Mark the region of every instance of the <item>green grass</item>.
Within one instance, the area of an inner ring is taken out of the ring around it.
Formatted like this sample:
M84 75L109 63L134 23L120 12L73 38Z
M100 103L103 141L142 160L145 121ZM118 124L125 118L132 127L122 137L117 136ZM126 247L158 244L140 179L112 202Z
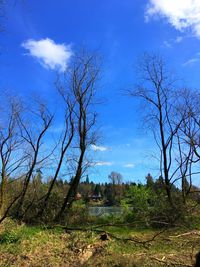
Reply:
M98 234L91 231L77 231L66 233L62 227L57 227L50 229L44 227L19 225L12 221L7 221L4 225L0 225L0 267L11 266L15 267L28 266L36 266L42 267L49 266L85 266L92 267L96 266L103 267L122 266L120 267L133 266L139 267L146 266L167 266L152 258L163 259L173 262L178 261L180 266L181 262L186 263L191 265L191 259L200 248L200 237L193 235L185 236L178 238L169 238L169 236L174 236L185 231L184 229L172 229L165 232L159 236L146 247L141 244L132 242L125 242L111 238L107 241L101 241ZM120 227L106 226L101 229L121 238L133 237L144 241L152 238L158 231L150 229L136 229L128 227ZM82 265L81 261L86 253L91 247L95 247L96 251Z

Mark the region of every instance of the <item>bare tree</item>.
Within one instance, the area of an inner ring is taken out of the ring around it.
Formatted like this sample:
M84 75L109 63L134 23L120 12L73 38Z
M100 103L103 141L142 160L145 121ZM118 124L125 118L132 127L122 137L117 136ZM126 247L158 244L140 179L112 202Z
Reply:
M26 150L28 158L28 162L27 171L23 179L23 185L22 189L18 203L17 210L17 218L22 219L24 215L23 207L25 196L26 195L31 178L36 167L40 166L50 155L44 155L40 156L39 153L41 150L42 143L44 136L51 124L53 119L53 115L48 111L47 107L43 104L38 102L38 110L36 107L34 111L29 111L31 116L27 122L27 116L18 116L18 123L20 130L21 138L25 141L27 146ZM33 120L35 116L35 121Z
M187 116L184 121L183 126L181 129L185 136L185 142L190 146L191 146L198 161L200 160L200 110L199 105L200 95L198 91L195 91L191 89L185 89L182 95L182 103L180 110L180 114L184 109L186 113L187 111Z
M90 146L96 142L96 131L95 127L96 123L96 117L97 115L94 109L96 89L97 82L99 78L99 71L100 71L96 55L89 55L83 52L83 54L76 56L72 65L67 71L65 77L65 83L62 87L60 91L62 93L64 101L67 103L70 96L70 102L73 103L73 110L75 130L75 136L74 147L76 151L75 156L72 161L75 162L75 170L71 184L69 189L63 202L63 204L55 219L58 220L62 217L63 213L68 211L72 204L76 195L78 186L81 178L85 170L89 165L86 161L86 157L87 151Z
M111 172L111 173L108 177L111 182L113 185L120 184L122 183L122 175L120 173L116 172L112 171L114 172Z
M122 174L121 174L117 172L112 171L110 175L108 177L112 186L112 194L113 202L116 204L117 201L119 203L121 199L122 195L122 184L123 178Z
M55 169L55 172L51 181L50 184L49 188L46 195L44 196L44 200L41 208L38 214L38 216L42 216L46 207L47 207L49 199L57 179L63 164L64 162L65 164L66 159L65 157L67 152L70 148L70 146L73 140L75 130L74 119L74 111L73 111L75 103L72 102L69 94L64 95L62 85L59 80L56 82L56 86L58 91L64 100L64 104L65 108L64 115L65 119L63 128L59 142L59 151L57 155L58 159L58 161L57 165Z
M152 131L155 140L160 152L160 171L161 175L164 179L164 185L170 205L173 206L172 190L172 186L177 179L177 176L180 172L180 168L183 164L183 162L175 166L175 156L174 152L177 147L177 143L175 139L185 117L185 113L180 114L183 116L177 116L177 98L175 86L175 80L168 70L165 62L161 56L145 54L138 67L139 69L141 83L137 85L135 90L130 92L131 96L142 98L145 102L146 114L146 121Z
M17 123L17 118L21 111L21 106L18 101L14 98L10 97L3 97L4 101L4 105L6 102L6 110L4 107L1 111L0 132L0 179L1 177L0 184L0 215L3 216L12 198L8 192L8 186L11 181L12 176L19 176L24 164L26 160L26 156L24 154L22 150L23 142L19 135Z
M191 89L183 89L181 95L179 92L180 104L178 110L179 114L186 114L180 128L178 133L179 157L179 161L181 161L181 169L180 167L182 178L182 192L184 203L187 197L191 191L192 185L192 176L196 175L200 173L199 171L195 169L196 165L200 160L200 113L199 104L200 96L199 92Z

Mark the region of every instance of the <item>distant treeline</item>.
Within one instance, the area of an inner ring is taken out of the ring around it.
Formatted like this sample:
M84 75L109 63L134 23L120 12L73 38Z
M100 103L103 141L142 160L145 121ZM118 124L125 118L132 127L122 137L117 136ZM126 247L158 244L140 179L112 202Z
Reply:
M162 223L167 224L172 224L188 216L188 212L182 200L182 190L174 185L172 189L173 198L176 199L176 206L172 208L168 205L165 191L165 187L162 176L155 180L149 173L147 176L144 184L131 182L127 183L123 183L121 179L116 179L120 174L116 172L112 172L109 176L110 181L107 183L98 183L90 182L88 175L85 180L79 183L77 193L73 195L75 209L71 208L71 213L67 213L63 220L67 221L75 216L76 220L76 223L83 220L87 221L89 215L86 211L87 207L96 205L103 206L119 206L124 207L124 211L126 211L126 207L131 207L131 210L127 208L127 213L123 218L124 222L129 222L147 226L153 224L158 226ZM52 180L51 176L47 179L42 177L42 173L38 171L31 180L29 186L24 202L24 215L23 220L28 223L48 222L52 222L65 196L65 192L70 189L71 181L65 181L61 179L57 179L51 195L42 217L37 215L43 202L43 198L47 193ZM199 188L194 185L191 189L191 193L189 198L190 206L194 206L200 202ZM14 190L20 192L22 184L20 180L19 181L15 180L13 184L11 179L10 181L8 191L12 194ZM12 208L9 213L12 218L18 218L16 212L17 203ZM185 186L189 187L189 183Z

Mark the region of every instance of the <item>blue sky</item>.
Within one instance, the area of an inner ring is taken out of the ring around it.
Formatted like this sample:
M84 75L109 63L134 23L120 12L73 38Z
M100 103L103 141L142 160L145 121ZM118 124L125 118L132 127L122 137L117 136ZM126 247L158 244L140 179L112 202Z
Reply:
M5 6L4 31L0 36L0 61L1 67L0 88L8 90L20 95L38 94L49 102L52 107L54 106L54 90L53 85L56 71L62 71L66 67L71 55L84 46L91 50L97 50L103 57L101 94L105 101L98 108L102 137L97 147L93 149L95 159L98 163L95 169L91 170L90 175L94 181L107 181L108 174L112 171L119 171L123 176L125 181L143 181L146 174L150 171L154 176L158 175L157 162L152 158L152 154L156 152L156 147L150 134L142 129L141 116L137 101L121 94L123 90L133 88L136 78L134 66L143 52L160 52L167 60L172 70L183 79L183 83L198 89L200 58L200 4L198 0L105 0L42 0L27 0L19 1L9 0ZM59 118L56 123L58 128L60 124Z

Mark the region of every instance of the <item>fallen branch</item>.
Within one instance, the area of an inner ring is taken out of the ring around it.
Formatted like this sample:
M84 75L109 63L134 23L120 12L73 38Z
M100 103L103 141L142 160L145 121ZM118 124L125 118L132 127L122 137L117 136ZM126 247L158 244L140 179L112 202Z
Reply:
M134 226L139 223L141 223L141 221L135 221L132 223L108 223L100 224L96 224L95 227L96 228L107 226L119 227L123 226L130 227ZM151 220L150 223L154 223L159 224L164 226L162 227L183 227L183 225L179 224L172 223L161 221L155 220Z
M190 235L195 235L200 236L200 231L191 231L189 232L184 233L177 235L173 236L169 236L169 238L177 238Z
M161 263L165 264L165 266L178 266L187 267L191 267L193 266L189 264L185 264L178 262L174 262L167 260L162 259L164 258L160 259L153 256L149 256L150 259L157 261Z
M85 232L92 231L101 234L105 234L109 237L122 242L133 242L142 245L146 248L149 248L150 243L152 242L160 235L167 230L165 229L155 234L151 239L145 240L140 240L137 238L130 237L128 238L122 238L104 230L95 228L77 228L67 227L63 227L66 232L75 231L87 231Z

